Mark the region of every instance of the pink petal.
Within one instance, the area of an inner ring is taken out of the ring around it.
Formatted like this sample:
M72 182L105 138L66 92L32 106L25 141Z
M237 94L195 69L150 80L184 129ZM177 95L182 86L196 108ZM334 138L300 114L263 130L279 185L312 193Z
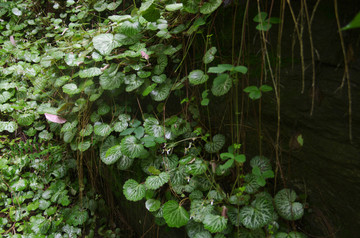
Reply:
M149 60L149 55L148 55L143 51L141 51L142 58L147 59L145 60Z
M14 38L11 34L10 39L10 41L13 46L16 46L16 43Z
M55 123L62 124L66 122L66 119L63 118L56 115L45 113L45 115L46 119L50 121Z

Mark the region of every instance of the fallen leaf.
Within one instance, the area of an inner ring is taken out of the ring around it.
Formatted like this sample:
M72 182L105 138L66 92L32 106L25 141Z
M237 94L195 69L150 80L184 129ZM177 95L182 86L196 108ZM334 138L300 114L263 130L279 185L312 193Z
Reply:
M59 116L51 114L45 113L45 115L46 119L50 121L55 123L62 124L66 122L67 120Z

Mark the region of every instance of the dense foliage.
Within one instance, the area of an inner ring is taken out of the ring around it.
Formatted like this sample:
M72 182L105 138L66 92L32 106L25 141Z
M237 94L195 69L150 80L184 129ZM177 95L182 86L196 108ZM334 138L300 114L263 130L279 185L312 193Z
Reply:
M0 68L1 72L0 93L0 132L5 133L2 141L4 154L0 159L1 179L1 231L4 236L37 234L50 235L54 237L74 237L94 232L93 228L83 230L85 224L95 224L95 195L83 192L87 179L83 177L83 164L90 153L95 153L97 161L117 174L128 172L122 187L125 198L131 201L141 201L154 216L157 224L177 228L185 226L189 237L263 237L270 235L277 237L304 237L301 233L289 230L287 226L282 226L282 220L293 221L300 219L304 213L303 203L297 202L297 194L291 189L280 190L274 197L269 192L268 181L274 177L271 160L262 155L248 159L241 151L241 145L227 137L219 128L204 125L211 116L212 97L226 97L248 70L246 66L216 61L217 48L212 45L210 37L203 34L212 15L223 4L221 0L176 2L151 0L133 3L118 1L51 1L47 2L19 1L2 1L0 13ZM187 54L193 39L204 37L205 52L188 69ZM268 31L278 18L269 18L262 12L253 18L259 31ZM253 101L261 98L262 94L273 90L271 86L263 84L243 89ZM69 175L77 168L78 180ZM15 150L15 144L14 139L24 142Z

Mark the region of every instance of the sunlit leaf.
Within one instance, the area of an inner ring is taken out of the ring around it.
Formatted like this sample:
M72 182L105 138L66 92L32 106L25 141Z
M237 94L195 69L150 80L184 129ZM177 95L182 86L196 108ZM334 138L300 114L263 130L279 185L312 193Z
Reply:
M121 45L114 39L114 35L110 33L104 33L106 34L101 34L94 37L92 41L95 49L99 51L102 55L109 55L112 51L115 48Z

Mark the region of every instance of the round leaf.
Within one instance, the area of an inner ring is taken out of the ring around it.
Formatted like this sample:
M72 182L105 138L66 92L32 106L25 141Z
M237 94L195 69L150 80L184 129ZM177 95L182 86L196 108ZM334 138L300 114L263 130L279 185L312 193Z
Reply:
M204 83L208 80L208 75L204 74L205 73L201 70L194 70L188 75L189 81L190 83L194 85L198 85Z
M159 188L165 184L166 183L167 183L170 177L168 173L164 172L163 172L158 175L160 176L150 176L146 178L145 184L146 188L155 190Z
M304 213L304 209L302 204L298 202L295 202L297 196L295 192L293 190L287 189L282 189L282 190L278 192L274 198L276 208L280 216L287 220L291 220L291 221L300 219L303 215Z
M115 35L108 33L104 33L106 34L101 34L94 37L92 41L95 49L99 51L101 55L109 55L113 49L119 46L121 46L115 41L114 36Z
M139 157L144 150L144 146L140 143L136 137L130 135L122 139L121 144L121 150L123 154L131 158L134 158Z
M187 211L175 201L173 200L169 200L171 201L166 202L163 207L163 216L166 222L169 227L174 227L178 228L183 226L186 225L189 220L189 215Z
M148 199L145 204L145 206L150 212L154 212L160 209L161 203L159 200L153 199Z
M222 135L222 134L218 134L214 136L212 142L209 142L205 144L205 150L209 153L215 153L217 152L224 146L225 142L225 136Z
M232 78L227 74L221 74L215 78L213 83L211 91L212 91L213 95L217 96L221 96L225 94L231 89L232 85Z
M221 5L222 1L223 0L209 0L209 1L204 3L201 7L200 9L200 13L205 14L209 14L213 12Z
M203 222L206 229L213 233L220 232L226 229L227 224L227 220L225 217L218 215L209 214L207 215L206 215Z
M145 187L143 184L139 184L139 183L132 179L130 179L126 181L123 187L123 192L127 200L134 201L138 201L145 197L145 191L146 193Z

